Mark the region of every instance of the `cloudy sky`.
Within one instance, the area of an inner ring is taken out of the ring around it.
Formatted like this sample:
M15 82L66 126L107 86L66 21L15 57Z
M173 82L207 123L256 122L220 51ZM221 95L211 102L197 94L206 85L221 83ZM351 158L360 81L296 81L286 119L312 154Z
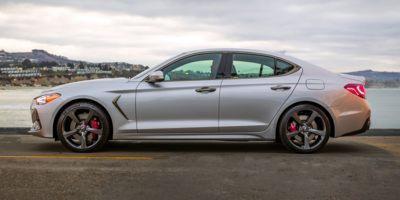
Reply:
M308 61L333 71L350 71L364 69L392 71L400 71L400 1L352 0L337 1L315 0L245 1L187 0L133 1L121 0L117 1L61 0L56 1L44 0L0 0L0 48L9 51L29 51L33 49L44 49L52 53L72 58L95 62L108 61L121 61L144 64L151 66L183 51L206 48L225 47L258 49L274 51L284 51L288 54Z

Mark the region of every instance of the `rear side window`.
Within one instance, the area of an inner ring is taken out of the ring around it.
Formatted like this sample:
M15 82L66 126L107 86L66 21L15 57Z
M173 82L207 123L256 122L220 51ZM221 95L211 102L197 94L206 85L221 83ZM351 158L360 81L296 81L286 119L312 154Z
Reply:
M294 66L286 62L279 60L277 60L276 65L276 73L274 74L279 75L285 74L293 70L294 68Z
M266 77L273 76L274 74L274 69L275 63L274 58L264 56L245 54L233 54L233 59L231 73L231 77L234 78L253 78Z

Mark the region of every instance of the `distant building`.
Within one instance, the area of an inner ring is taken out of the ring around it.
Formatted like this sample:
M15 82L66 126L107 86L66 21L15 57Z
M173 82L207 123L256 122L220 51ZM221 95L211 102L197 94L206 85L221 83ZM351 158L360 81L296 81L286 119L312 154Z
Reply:
M67 71L71 68L64 66L54 66L56 67L51 67L51 70L55 72L63 71Z
M16 67L10 67L6 68L0 68L0 71L2 75L2 77L11 77L15 78L26 77L40 77L41 75L40 71L36 69L31 69L23 70L22 68Z
M112 73L111 71L107 71L101 70L97 67L91 67L93 68L77 69L76 70L76 74L79 75L96 74L107 74L111 75Z

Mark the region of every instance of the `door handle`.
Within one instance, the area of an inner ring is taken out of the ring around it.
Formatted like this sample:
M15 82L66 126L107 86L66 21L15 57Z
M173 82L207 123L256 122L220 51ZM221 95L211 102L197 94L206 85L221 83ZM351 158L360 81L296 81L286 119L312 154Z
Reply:
M201 93L205 93L212 92L216 91L216 88L206 87L202 87L197 89L194 91Z
M271 87L271 90L288 90L292 87L288 86L285 86L280 85L276 86Z

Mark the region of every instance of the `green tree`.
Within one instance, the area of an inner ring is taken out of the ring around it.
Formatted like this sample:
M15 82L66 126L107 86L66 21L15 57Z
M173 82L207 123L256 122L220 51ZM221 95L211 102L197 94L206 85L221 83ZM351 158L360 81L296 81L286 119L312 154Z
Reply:
M26 60L23 60L22 64L23 68L31 68L32 66L32 64L30 60L28 59L24 59Z
M71 69L75 68L74 67L74 64L72 63L67 63L67 66Z

